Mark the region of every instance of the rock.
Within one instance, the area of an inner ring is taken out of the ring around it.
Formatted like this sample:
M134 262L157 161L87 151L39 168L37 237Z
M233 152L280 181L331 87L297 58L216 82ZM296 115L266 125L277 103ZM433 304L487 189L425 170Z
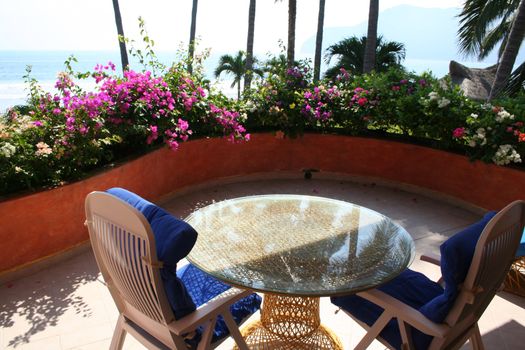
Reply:
M470 68L452 60L449 65L449 74L452 82L460 86L461 89L466 96L472 99L481 100L486 100L488 97L496 74L497 64L483 69L474 68Z

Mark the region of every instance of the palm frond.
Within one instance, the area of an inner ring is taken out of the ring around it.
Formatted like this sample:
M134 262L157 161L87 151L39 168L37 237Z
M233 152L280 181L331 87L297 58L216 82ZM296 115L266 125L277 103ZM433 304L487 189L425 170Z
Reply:
M507 85L502 92L503 94L512 96L524 90L525 76L525 62L524 62L514 70L510 76Z
M458 33L459 46L460 52L468 56L480 54L482 47L482 43L487 34L494 26L494 22L499 20L500 24L506 22L509 17L514 13L519 4L519 0L466 0L463 6L462 12L458 15L460 26Z
M484 37L481 42L479 56L478 54L479 59L483 59L487 57L498 44L501 43L500 49L505 46L507 35L510 30L514 16L512 16L512 19L501 23L497 26L488 31Z

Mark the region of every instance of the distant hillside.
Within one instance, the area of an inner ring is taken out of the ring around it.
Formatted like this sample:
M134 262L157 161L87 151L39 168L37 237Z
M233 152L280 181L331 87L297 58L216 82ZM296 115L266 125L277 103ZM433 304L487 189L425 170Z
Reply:
M388 41L397 41L405 44L407 55L407 60L450 60L465 61L464 57L459 54L456 36L459 25L456 15L460 12L459 8L438 9L432 8L423 8L406 5L402 5L382 11L379 15L378 32ZM350 27L338 27L324 28L323 51L329 46L347 37L366 35L368 23L364 22L358 25ZM311 36L300 48L300 54L313 54L315 50L315 36ZM496 54L494 53L484 61L489 65L497 61Z

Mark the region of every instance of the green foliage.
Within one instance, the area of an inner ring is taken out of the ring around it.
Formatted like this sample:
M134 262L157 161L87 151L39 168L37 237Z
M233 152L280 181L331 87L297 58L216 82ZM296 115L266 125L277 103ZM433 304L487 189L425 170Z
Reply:
M339 42L328 47L326 51L325 58L326 62L330 63L333 58L337 59L336 63L326 71L325 78L333 79L337 76L342 68L351 73L356 74L363 72L364 55L366 43L366 36L359 38L354 36L349 38L344 39ZM391 68L395 68L402 69L401 63L405 57L405 49L404 44L397 42L385 42L382 36L378 36L376 43L376 58L374 70L377 72L384 72Z

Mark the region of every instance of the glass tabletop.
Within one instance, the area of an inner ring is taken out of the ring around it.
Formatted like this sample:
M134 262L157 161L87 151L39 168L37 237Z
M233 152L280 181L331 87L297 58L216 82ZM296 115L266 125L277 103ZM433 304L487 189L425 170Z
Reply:
M264 195L238 198L215 203L195 211L185 220L198 231L198 240L187 258L190 262L217 278L232 284L259 291L302 296L325 296L357 292L377 286L395 277L411 263L414 257L414 244L410 235L400 226L387 217L375 211L347 202L321 197L297 195Z

